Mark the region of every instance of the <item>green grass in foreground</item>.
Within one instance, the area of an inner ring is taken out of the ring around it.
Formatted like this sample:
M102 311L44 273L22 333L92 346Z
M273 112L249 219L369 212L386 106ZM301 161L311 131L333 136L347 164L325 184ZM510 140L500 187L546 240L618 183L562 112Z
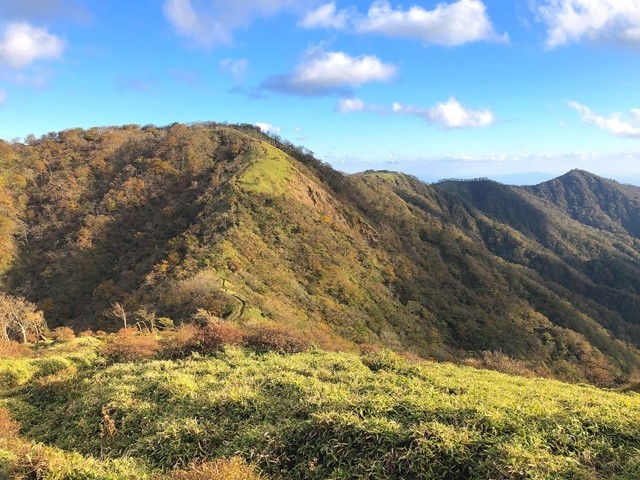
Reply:
M215 476L170 476L171 469L209 460L244 458L242 467L270 478L341 479L363 478L384 479L640 479L640 394L618 393L542 379L529 379L465 367L427 362L417 364L385 351L361 355L315 351L291 355L259 354L228 346L214 357L193 356L184 360L108 364L95 353L95 340L51 352L74 365L54 368L45 376L37 359L3 360L0 364L0 379L13 364L22 366L21 381L14 385L0 384L0 403L22 427L17 441L0 438L0 478L17 478L32 458L39 458L41 477L50 479L211 478Z

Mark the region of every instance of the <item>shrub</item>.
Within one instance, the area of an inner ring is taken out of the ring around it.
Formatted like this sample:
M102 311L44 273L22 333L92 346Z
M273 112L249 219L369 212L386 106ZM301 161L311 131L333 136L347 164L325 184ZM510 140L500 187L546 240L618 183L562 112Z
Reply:
M380 345L374 344L365 343L360 345L359 346L360 354L362 355L366 355L379 352L383 349Z
M174 472L167 477L170 480L259 480L264 479L252 466L248 465L241 459L237 457L233 457L228 459L222 459L204 462L200 464L194 465L187 469Z
M513 375L528 377L536 376L536 374L524 361L512 358L500 352L492 351L483 351L480 359L472 359L465 361L469 365L478 368L494 370Z
M139 333L131 329L122 329L118 334L110 337L102 348L101 353L110 360L114 362L119 362L138 361L152 358L161 350L161 346L157 339L153 335Z
M244 332L234 325L223 322L219 322L217 323L212 323L202 328L201 347L201 351L204 353L209 353L217 351L224 345L238 345L242 344L244 337Z
M69 359L58 356L53 356L49 357L41 358L32 361L33 366L36 368L36 372L34 373L34 377L41 378L59 373L73 366L73 363Z
M245 337L245 345L259 352L274 351L281 353L296 353L306 351L310 346L310 341L299 332L288 326L276 324L261 324L263 325L254 326Z
M50 334L50 336L54 341L59 342L67 342L72 340L76 338L75 334L72 328L65 326L61 326L63 327L58 327L53 330Z
M191 324L183 324L177 331L169 332L162 338L163 353L165 357L172 358L179 358L187 355L192 352L197 352L206 354L215 352L225 345L241 345L243 341L244 335L243 331L234 325L222 322L216 322L202 326L198 326Z
M198 351L199 346L200 328L192 324L184 324L174 331L169 331L164 334L161 339L162 355L167 358L178 358L189 355L191 352Z
M386 370L390 372L400 372L405 366L409 364L406 360L402 359L397 353L387 349L370 349L361 356L361 360L364 365L368 367L371 371L376 372L382 370Z
M29 356L31 352L29 348L23 344L18 343L13 341L0 341L0 358L18 358L25 357Z
M34 376L34 368L26 361L4 360L0 360L0 388L12 388L26 383Z

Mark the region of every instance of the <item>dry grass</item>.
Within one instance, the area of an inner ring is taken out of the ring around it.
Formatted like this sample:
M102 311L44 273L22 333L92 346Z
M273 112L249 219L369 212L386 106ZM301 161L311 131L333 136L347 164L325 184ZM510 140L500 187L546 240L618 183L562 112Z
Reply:
M12 341L7 342L3 341L0 341L0 358L18 358L27 357L31 355L32 351L26 346L22 344Z
M17 435L20 428L20 425L11 418L11 416L7 410L3 408L0 408L0 440L7 440L12 439Z
M231 458L205 462L200 464L194 465L185 470L177 471L164 478L170 480L263 480L264 478L253 467L248 465L241 459L236 456Z
M534 377L541 373L535 371L531 368L522 360L512 358L502 353L494 351L483 351L480 359L468 359L465 363L476 368L488 369L519 376L528 377Z

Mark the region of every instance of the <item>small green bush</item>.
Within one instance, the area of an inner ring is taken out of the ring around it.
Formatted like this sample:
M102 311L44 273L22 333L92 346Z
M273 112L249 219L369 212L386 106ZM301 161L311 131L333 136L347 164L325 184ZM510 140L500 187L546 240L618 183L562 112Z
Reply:
M22 385L32 378L36 370L25 360L14 360L0 359L0 388L11 388Z
M73 362L66 358L58 356L50 357L39 358L32 361L32 364L35 369L34 377L38 378L56 374L73 366Z

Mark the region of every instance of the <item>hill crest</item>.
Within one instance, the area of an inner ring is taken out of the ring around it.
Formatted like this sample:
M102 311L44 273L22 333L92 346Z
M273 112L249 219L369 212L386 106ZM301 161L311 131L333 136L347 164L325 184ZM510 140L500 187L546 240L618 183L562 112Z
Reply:
M378 343L442 360L458 359L493 351L528 362L529 368L541 375L610 385L623 381L640 368L640 247L633 229L634 190L600 181L607 194L589 189L573 194L563 185L572 177L586 177L578 171L561 181L523 188L485 181L426 184L413 177L386 171L344 175L319 161L308 151L244 125L176 124L164 128L127 126L68 131L47 135L27 145L5 145L5 160L12 156L25 185L10 193L18 206L15 216L25 229L13 229L16 249L5 283L8 289L39 304L52 326L68 324L81 328L117 329L108 312L115 301L133 315L142 312L189 322L200 308L219 318L246 324L276 322L298 329L325 346ZM581 198L593 199L580 210Z

